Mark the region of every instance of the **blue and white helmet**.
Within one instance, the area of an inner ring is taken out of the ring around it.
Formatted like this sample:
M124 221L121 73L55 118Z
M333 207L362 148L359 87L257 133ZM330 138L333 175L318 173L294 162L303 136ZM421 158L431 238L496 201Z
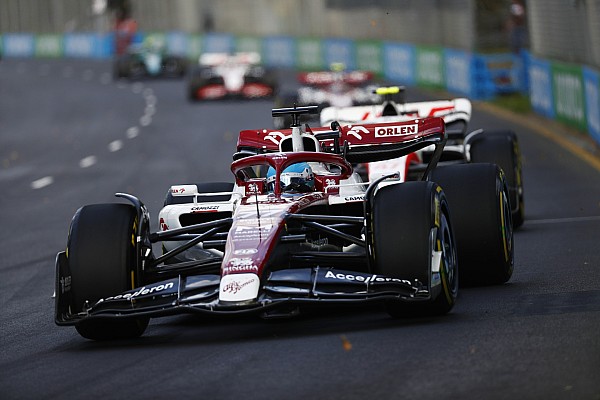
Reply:
M314 190L314 175L311 168L308 163L304 162L289 165L280 175L280 186L283 192L308 192ZM270 166L267 175L267 185L269 191L274 191L275 177L275 170Z

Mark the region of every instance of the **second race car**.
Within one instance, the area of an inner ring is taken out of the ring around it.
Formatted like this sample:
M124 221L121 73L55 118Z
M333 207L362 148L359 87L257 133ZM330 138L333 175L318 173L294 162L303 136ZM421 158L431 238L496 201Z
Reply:
M517 136L513 130L487 129L468 130L472 112L471 102L467 98L414 102L405 102L403 98L404 87L393 86L378 88L374 91L384 99L382 103L362 106L342 107L329 107L321 110L320 119L322 125L327 125L333 122L352 125L378 122L404 121L416 118L439 117L444 119L448 141L439 160L440 165L446 165L469 162L488 162L497 164L503 169L509 189L513 223L513 227L517 228L523 224L525 216L524 207L524 188L520 150ZM393 159L362 165L370 180L391 170L399 170L406 180L416 179L422 172L433 155L433 147L426 147L419 151L398 159Z

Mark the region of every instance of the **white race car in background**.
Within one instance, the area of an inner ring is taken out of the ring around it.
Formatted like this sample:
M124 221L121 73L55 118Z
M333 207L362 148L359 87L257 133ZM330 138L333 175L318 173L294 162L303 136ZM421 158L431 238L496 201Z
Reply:
M269 98L275 95L277 87L275 75L261 65L261 59L259 53L246 52L234 53L236 54L220 53L206 53L201 55L199 59L199 65L192 71L188 86L188 96L190 100L214 100L230 98L243 98L247 99L260 98Z
M320 112L320 122L323 127L334 123L353 126L352 131L357 135L364 135L361 124L380 122L405 121L417 118L442 117L447 127L448 141L439 161L440 165L471 162L487 162L499 165L504 171L509 188L513 225L516 229L524 222L524 196L520 150L516 134L509 130L488 130L478 129L467 133L472 111L471 101L465 98L417 102L394 101L394 97L402 96L404 88L400 87L377 88L375 92L386 99L381 104L346 107L327 107ZM366 179L371 180L394 171L400 171L402 180L414 180L419 178L434 153L432 148L426 148L401 158L369 163L362 166L362 172ZM380 131L380 135L402 136L408 133L388 128L384 131Z

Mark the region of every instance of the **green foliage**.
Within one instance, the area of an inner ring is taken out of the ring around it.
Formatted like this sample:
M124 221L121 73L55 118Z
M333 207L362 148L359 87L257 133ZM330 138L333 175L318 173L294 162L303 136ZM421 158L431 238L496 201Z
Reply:
M522 94L518 93L513 93L511 94L507 94L499 95L491 101L491 103L498 106L520 114L526 114L532 111L531 105L528 97Z

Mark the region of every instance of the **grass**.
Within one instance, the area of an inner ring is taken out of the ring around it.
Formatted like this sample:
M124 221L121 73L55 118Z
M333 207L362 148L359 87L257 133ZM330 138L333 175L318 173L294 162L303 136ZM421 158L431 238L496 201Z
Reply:
M530 101L528 97L522 94L518 93L507 94L499 95L494 99L490 102L495 105L506 109L513 112L521 114L527 114L532 111Z

